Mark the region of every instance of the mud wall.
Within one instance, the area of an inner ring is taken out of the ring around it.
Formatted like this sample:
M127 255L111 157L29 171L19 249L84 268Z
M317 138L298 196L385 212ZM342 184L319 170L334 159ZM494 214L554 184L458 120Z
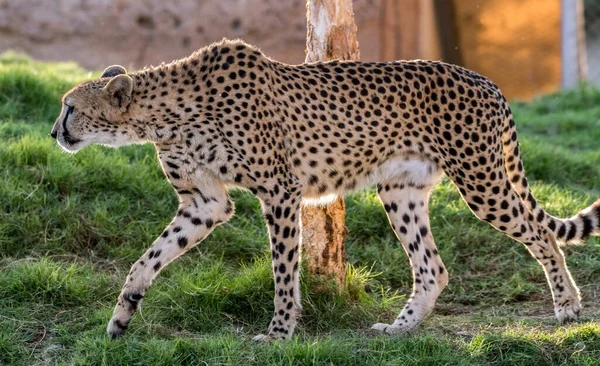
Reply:
M35 58L46 60L73 60L85 67L96 69L115 63L131 67L140 67L180 58L205 45L224 38L241 38L260 47L268 55L284 62L301 63L304 59L306 29L305 0L70 0L0 0L0 51L8 49L24 52ZM378 43L378 23L380 8L380 0L355 0L354 5L362 55L364 60L376 60L379 54Z

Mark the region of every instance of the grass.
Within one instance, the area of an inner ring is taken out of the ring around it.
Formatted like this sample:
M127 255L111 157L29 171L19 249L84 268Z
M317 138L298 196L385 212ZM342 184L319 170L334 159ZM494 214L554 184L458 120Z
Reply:
M248 193L235 192L236 217L216 230L205 242L161 273L123 339L110 340L104 330L129 267L143 252L171 219L177 204L175 195L162 175L151 146L128 147L116 150L93 146L73 156L62 153L48 134L60 108L59 97L76 82L96 75L71 64L45 64L11 53L0 56L0 185L0 364L315 364L374 365L383 364L600 365L600 240L590 240L586 245L565 248L568 264L582 291L585 307L582 322L559 327L554 320L550 294L542 269L522 246L474 218L452 185L445 179L431 195L431 225L451 280L433 314L414 335L406 336L373 336L364 331L374 322L394 320L413 284L406 256L396 240L373 189L346 197L349 233L347 242L348 284L345 295L336 295L335 289L315 291L324 284L304 273L302 280L304 312L295 337L291 342L264 345L251 342L249 337L265 329L272 311L272 286L266 232L256 200ZM600 194L600 91L584 85L576 89L546 96L529 103L513 103L525 164L535 195L549 213L567 217L592 203Z

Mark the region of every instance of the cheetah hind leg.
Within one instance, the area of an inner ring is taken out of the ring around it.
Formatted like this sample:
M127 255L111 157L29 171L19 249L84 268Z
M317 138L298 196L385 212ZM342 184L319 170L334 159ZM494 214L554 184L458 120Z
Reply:
M386 211L391 225L409 257L414 279L413 290L409 300L401 312L392 324L378 323L373 325L372 329L390 334L397 333L406 333L416 328L433 309L436 300L448 281L448 275L439 255L430 228L428 213L428 200L431 187L411 187L399 182L389 182L378 185L378 193Z

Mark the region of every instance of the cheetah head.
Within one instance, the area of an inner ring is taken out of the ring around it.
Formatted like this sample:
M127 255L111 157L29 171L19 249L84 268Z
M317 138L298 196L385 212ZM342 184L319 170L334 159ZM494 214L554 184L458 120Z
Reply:
M133 89L133 81L122 66L115 65L107 68L103 73L100 79L83 82L66 93L62 99L62 110L51 131L51 136L57 139L58 143L65 151L75 153L85 146L95 143L116 147L130 143L131 135L125 123Z

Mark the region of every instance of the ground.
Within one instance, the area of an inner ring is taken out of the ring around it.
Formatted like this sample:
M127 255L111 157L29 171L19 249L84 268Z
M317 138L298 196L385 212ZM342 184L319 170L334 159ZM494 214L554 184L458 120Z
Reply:
M583 295L583 319L577 323L559 327L554 317L551 296L541 268L522 246L473 217L451 182L444 180L432 193L431 226L451 278L432 315L415 334L408 336L373 336L367 329L373 322L394 320L413 284L406 254L395 238L373 189L347 196L348 225L347 258L350 264L346 295L338 296L331 283L320 283L304 274L302 278L304 313L292 342L260 345L250 340L272 317L272 279L266 233L257 201L248 193L235 193L236 217L215 231L203 244L166 269L156 281L123 339L110 340L104 331L128 268L169 222L177 206L175 195L162 175L152 146L134 146L117 150L92 146L73 156L64 154L49 135L52 120L60 111L59 97L76 82L94 76L72 64L39 64L12 53L0 57L0 176L0 329L0 364L201 364L520 364L600 364L600 239L591 240L584 246L566 247L567 262ZM566 217L591 204L600 194L600 91L584 85L578 89L547 96L526 104L512 102L525 165L536 198L549 213Z

